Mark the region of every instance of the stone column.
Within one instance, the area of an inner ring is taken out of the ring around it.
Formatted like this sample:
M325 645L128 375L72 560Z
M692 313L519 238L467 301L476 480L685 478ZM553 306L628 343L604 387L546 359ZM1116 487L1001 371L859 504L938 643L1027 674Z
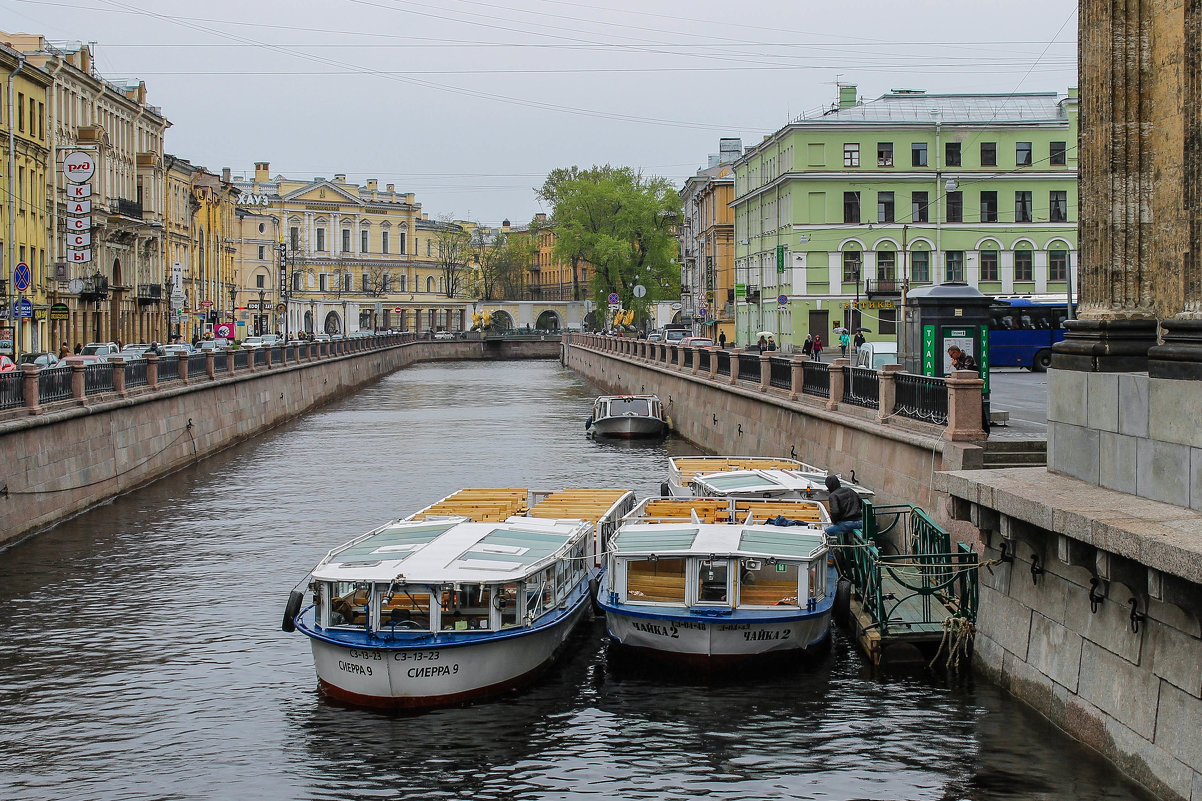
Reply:
M723 351L717 350L711 350L708 375L711 381L716 379L718 365L718 355Z
M206 356L205 369L206 376L210 379L214 379L216 370L215 365L216 354L212 351L208 351L205 355ZM181 354L181 376L187 383L188 367L189 363Z
M22 376L22 389L24 405L29 414L34 415L40 413L39 369L36 365L21 364Z
M896 404L896 393L897 389L896 380L897 373L904 372L904 366L900 364L889 364L883 366L879 374L879 389L878 418L882 424L887 424L891 421L893 410Z
M829 397L826 403L827 410L836 410L841 402L844 389L846 369L851 363L850 359L844 358L832 359L829 369Z
M791 390L789 396L789 400L797 400L803 395L804 379L804 364L811 359L809 356L802 354L794 356L791 366Z
M766 351L760 354L760 385L759 387L761 392L767 392L770 386L771 372L771 357L770 352Z
M265 347L265 365L266 369L271 369L273 365L272 358L272 347Z
M147 364L146 370L147 384L150 390L157 390L158 386L158 375L159 357L153 353L148 353L145 357Z
M728 385L735 385L738 381L738 375L740 371L740 353L737 351L732 351L729 355L730 359L729 366L729 375L727 381Z
M701 349L699 348L690 348L692 355L691 367L690 374L696 374L699 372L699 360Z
M235 371L234 358L234 351L230 350L224 353L224 357L226 360L227 368L227 372L232 375Z
M127 397L125 378L125 363L121 358L114 356L109 356L108 362L113 373L113 383L114 391L122 398Z
M982 391L984 382L975 370L951 371L945 380L948 391L948 411L947 434L950 441L980 442L987 438L982 421Z
M72 374L71 378L72 392L72 397L82 405L86 405L85 386L85 380L86 364L79 363L71 365Z

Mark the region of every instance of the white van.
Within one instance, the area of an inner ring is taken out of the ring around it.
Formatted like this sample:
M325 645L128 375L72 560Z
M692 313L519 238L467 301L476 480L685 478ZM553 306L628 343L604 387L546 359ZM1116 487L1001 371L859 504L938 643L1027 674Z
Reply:
M880 370L884 365L898 363L897 343L893 342L866 342L857 349L855 367L868 367L875 370Z

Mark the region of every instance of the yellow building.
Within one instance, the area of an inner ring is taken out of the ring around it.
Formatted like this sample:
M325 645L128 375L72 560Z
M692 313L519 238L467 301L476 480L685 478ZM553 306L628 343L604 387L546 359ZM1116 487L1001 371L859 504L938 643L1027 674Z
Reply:
M723 332L730 343L735 340L734 217L730 204L734 196L734 161L742 153L739 139L721 139L719 154L711 155L711 165L688 179L681 191L683 218L677 232L681 249L681 306L679 322L692 327L695 333L717 339Z
M193 278L195 247L193 236L194 213L197 205L192 193L193 176L200 170L185 159L166 154L164 161L164 231L160 242L163 250L162 261L168 271L168 295L169 321L168 338L190 341L204 330L202 324L188 305L189 291L195 297Z
M263 212L256 212L244 207L239 207L235 210L238 231L235 242L236 256L236 284L239 288L236 316L240 336L283 333L283 315L275 309L283 302L280 287L282 233L276 216Z
M199 166L192 177L191 188L193 206L192 235L193 249L190 281L185 277L185 294L192 319L196 321L192 333L201 336L212 334L215 323L234 321L239 289L236 262L237 249L234 243L239 230L236 209L238 191L232 184Z
M50 259L48 190L49 146L46 107L51 78L46 72L25 62L20 53L0 44L0 66L5 82L0 111L0 252L4 315L0 319L0 353L16 354L22 352L57 349L58 344L47 325L48 311L55 293L54 271ZM15 277L18 269L22 273L19 283ZM27 286L20 292L18 284Z
M532 240L533 254L526 281L526 289L531 300L584 300L591 297L590 286L595 269L591 263L583 259L563 260L554 254L556 236L547 215L539 212L528 226L503 227L503 230L518 236L528 237Z
M458 223L428 219L411 193L398 192L392 183L381 189L374 178L362 186L347 181L344 173L310 180L271 176L268 162L258 162L252 179L235 177L232 184L239 190L238 207L275 218L282 237L284 266L287 277L282 300L287 309L283 333L340 333L358 330L461 331L469 325L468 262L450 271L439 262L440 239L463 228ZM457 286L448 286L449 273Z

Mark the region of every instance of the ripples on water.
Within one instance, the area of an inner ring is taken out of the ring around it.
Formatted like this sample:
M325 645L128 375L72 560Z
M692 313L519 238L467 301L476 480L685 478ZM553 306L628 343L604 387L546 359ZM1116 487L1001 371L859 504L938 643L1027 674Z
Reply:
M950 688L927 677L875 679L839 632L828 652L788 670L710 681L642 669L609 653L600 621L580 628L563 660L534 688L492 702L395 718L332 705L318 697L308 642L278 630L286 593L333 545L467 486L621 486L648 495L666 478L667 456L698 452L678 439L652 446L592 443L583 436L593 390L553 362L426 365L401 371L345 400L0 552L0 790L4 799L786 799L1130 799L1139 797L1111 768L988 684Z

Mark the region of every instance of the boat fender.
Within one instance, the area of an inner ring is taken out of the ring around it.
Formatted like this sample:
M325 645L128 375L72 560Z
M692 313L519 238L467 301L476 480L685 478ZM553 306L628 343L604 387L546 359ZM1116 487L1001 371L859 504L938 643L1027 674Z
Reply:
M661 497L670 497L670 490L668 482L661 482L659 488Z
M851 582L845 578L840 578L836 585L835 595L833 605L833 616L837 624L845 626L849 623L850 615Z
M595 576L590 576L588 582L590 597L593 603L594 612L601 612L601 607L599 601L599 579Z
M591 428L594 422L593 416L589 416L586 420L585 428L587 430Z
M293 590L289 595L282 622L281 627L284 632L293 632L295 629L295 620L301 608L304 599L304 595L303 591L297 590Z

